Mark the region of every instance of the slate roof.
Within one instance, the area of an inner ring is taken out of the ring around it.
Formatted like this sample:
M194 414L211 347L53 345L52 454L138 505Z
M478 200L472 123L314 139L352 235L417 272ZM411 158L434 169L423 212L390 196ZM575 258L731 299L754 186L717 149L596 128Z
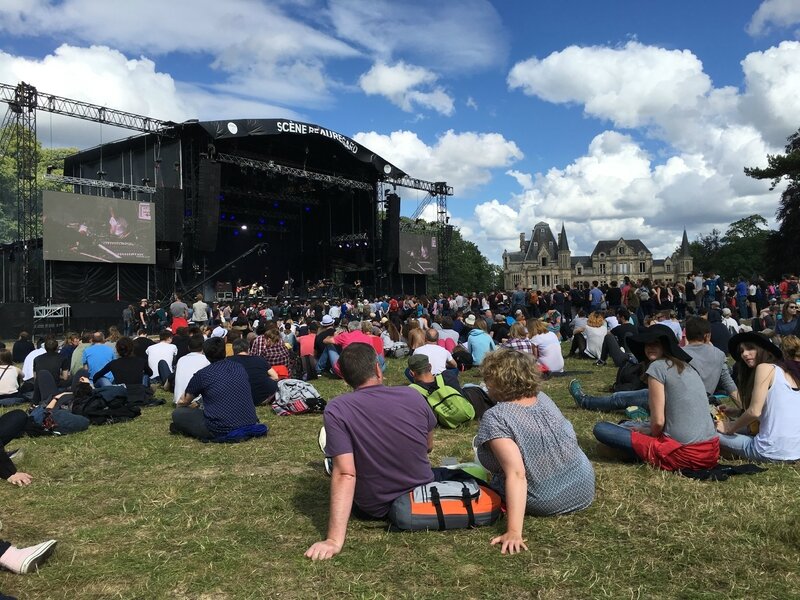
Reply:
M597 255L602 252L609 256L613 251L616 248L620 241L619 239L616 240L604 240L598 241L592 253L593 256ZM634 253L638 254L638 252L643 251L650 254L649 250L641 240L637 239L623 239L626 245L633 250Z
M550 258L555 260L557 246L555 237L552 232L549 225L545 222L540 222L535 225L529 242L526 242L526 247L525 262L536 262L540 251L543 247ZM538 243L538 247L534 245L534 241Z
M571 267L574 269L577 264L580 263L584 266L588 267L592 266L592 261L591 256L571 256Z

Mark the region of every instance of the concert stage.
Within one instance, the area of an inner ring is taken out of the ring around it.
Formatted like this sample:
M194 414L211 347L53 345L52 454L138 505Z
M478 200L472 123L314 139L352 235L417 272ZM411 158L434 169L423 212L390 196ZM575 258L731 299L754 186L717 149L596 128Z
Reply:
M4 247L2 254L3 298L9 301L44 304L137 302L141 297L161 301L176 291L202 292L209 300L220 290L236 291L255 282L265 288L264 294L297 297L346 293L361 288L365 294L424 291L425 276L442 269L442 251L437 261L422 262L426 274L400 275L400 231L398 186L426 190L425 204L435 203L441 223L438 247L442 245L447 196L453 192L445 183L414 180L399 168L348 137L321 126L282 119L171 122L154 133L146 133L79 152L63 160L63 175L48 175L48 179L68 185L85 200L85 218L72 209L59 217L58 230L81 240L64 243L48 238L46 213L43 249L32 250L28 273L23 273L14 257L22 251L18 243ZM150 214L144 204L153 204L154 254L148 259L146 230L141 227L132 235L118 227L112 202L138 202L139 217ZM38 239L28 245L40 246Z

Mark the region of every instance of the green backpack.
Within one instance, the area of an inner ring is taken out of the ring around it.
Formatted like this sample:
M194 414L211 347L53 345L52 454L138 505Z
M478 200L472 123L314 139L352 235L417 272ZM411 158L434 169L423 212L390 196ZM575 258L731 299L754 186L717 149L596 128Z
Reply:
M444 428L455 428L464 423L475 418L475 410L470 402L454 388L445 384L443 377L440 373L435 378L438 388L430 393L422 386L415 384L409 386L421 393L426 399L437 419L440 426Z

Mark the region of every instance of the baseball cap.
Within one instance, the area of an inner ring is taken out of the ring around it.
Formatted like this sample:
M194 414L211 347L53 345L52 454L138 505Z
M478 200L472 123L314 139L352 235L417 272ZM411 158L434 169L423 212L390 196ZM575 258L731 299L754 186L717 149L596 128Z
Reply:
M430 364L428 356L424 354L414 354L409 357L408 362L408 368L412 371L416 372L430 368Z

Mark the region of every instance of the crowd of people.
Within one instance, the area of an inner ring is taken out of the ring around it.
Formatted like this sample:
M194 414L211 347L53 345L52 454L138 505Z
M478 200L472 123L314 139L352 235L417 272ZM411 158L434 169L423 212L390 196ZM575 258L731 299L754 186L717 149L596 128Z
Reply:
M227 303L208 303L199 295L190 306L178 294L169 305L151 307L146 299L122 312L122 330L68 333L61 344L52 336L34 343L24 331L10 350L0 349L0 405L31 404L47 411L54 407L69 411L70 397L81 389L123 387L134 395L157 385L171 392L174 406L169 431L207 442L240 441L263 436L268 428L257 417L256 406L272 404L283 379L313 381L319 377L340 377L354 390L331 400L324 409L321 442L331 480L330 518L327 537L306 550L310 559L329 559L343 548L349 518L386 519L395 500L418 486L451 478L453 470L433 467L429 460L435 428L445 423L431 399L445 403L444 389L473 406L464 414L481 420L473 444L476 458L507 508L506 532L491 541L508 554L527 549L522 533L524 515L549 516L584 510L595 496L594 471L570 423L540 386L542 380L567 376L565 357L585 358L600 368L616 368L616 380L610 394L591 393L575 378L567 386L579 409L626 413L623 422L598 421L593 432L602 449L621 460L644 462L663 470L693 473L716 468L721 454L761 463L800 460L800 346L797 279L789 276L773 286L759 279L725 283L713 275L691 275L683 282L618 281L535 290L395 298ZM16 408L0 416L0 440L4 446L23 433L32 414ZM22 551L1 543L16 561L13 570L25 572L52 551L53 541ZM386 386L383 379L388 358L406 359L409 385ZM0 452L0 475L15 485L29 485L32 476L17 471L11 455ZM462 372L472 369L482 384L461 384Z

